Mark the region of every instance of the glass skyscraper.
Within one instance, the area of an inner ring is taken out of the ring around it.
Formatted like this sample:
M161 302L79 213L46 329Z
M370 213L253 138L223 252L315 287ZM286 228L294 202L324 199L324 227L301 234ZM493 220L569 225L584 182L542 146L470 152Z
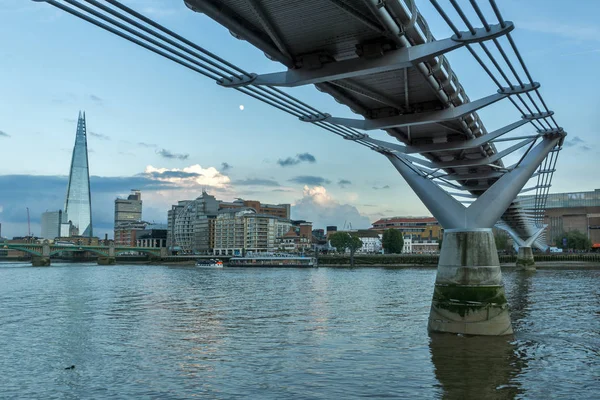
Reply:
M67 193L65 204L65 211L73 225L78 231L79 235L89 237L93 236L91 212L91 200L88 157L85 114L80 112L78 119L75 143L72 156Z

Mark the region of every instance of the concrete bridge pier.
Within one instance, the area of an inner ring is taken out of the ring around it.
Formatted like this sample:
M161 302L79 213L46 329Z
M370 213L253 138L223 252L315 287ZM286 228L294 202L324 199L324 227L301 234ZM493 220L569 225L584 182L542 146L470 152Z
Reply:
M504 291L500 266L493 234L491 229L451 229L444 232L444 243L441 251L428 325L430 331L468 334L473 335L505 335L513 333L508 307Z
M534 257L533 254L532 247L528 246L521 246L518 250L516 265L518 270L532 271L536 270Z
M42 248L42 252L41 256L32 255L32 266L49 266L51 265L50 256L50 245L49 243L46 239L43 243Z
M99 256L97 260L98 265L115 265L116 263L116 259L114 241L110 241L108 251L108 256Z
M115 265L116 263L116 259L115 257L111 257L99 256L97 260L97 264L100 265Z
M49 266L51 265L51 261L49 255L48 257L44 256L32 256L32 266L36 267L43 266Z

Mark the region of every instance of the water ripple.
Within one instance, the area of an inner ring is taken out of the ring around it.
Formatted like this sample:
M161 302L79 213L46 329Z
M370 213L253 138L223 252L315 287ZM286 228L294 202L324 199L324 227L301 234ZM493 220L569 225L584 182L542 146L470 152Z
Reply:
M127 266L57 265L47 268L33 268L12 264L0 264L0 372L3 398L153 398L178 399L197 397L215 399L246 398L277 399L386 398L494 399L593 398L598 394L600 363L600 299L598 271L538 271L534 276L510 271L504 277L515 330L515 337L489 338L426 334L426 326L435 276L435 269L202 270L181 268ZM74 370L63 369L74 364Z

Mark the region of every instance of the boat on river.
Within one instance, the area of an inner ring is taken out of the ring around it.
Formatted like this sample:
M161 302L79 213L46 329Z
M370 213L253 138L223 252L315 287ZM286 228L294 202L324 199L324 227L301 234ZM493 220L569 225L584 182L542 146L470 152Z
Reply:
M201 268L223 268L223 263L221 260L215 259L200 259L196 261L196 267Z
M270 254L261 253L257 254L248 254L244 257L232 257L228 263L228 267L265 267L288 268L310 268L317 267L317 262L316 258L297 255L293 255L278 253Z

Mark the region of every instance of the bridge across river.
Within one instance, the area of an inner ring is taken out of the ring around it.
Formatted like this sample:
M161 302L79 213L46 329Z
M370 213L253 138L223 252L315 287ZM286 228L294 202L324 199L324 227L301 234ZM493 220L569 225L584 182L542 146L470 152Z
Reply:
M116 255L133 252L146 254L152 257L162 257L166 256L166 248L135 247L123 246L116 246L112 243L107 246L79 245L75 245L51 244L48 242L40 244L28 243L10 243L4 242L0 247L7 250L17 250L32 255L32 263L35 265L50 265L50 258L63 253L75 253L88 252L98 255L98 262L101 264L114 264Z
M252 73L225 60L117 1L45 0L50 4L215 81L219 85L251 96L295 117L381 154L389 160L445 229L428 328L434 331L490 335L512 333L496 249L490 228L497 225L511 234L520 248L523 264L532 267L531 247L547 248L542 218L559 151L566 135L541 95L540 84L534 80L511 34L516 26L504 18L495 0L471 0L462 7L454 0L443 6L436 0L429 1L453 33L449 38L435 39L425 19L412 0L184 0L192 11L203 13L228 29L236 38L247 41L287 69L277 73ZM445 55L459 48L465 49L498 89L477 100L470 100ZM361 118L339 118L317 109L278 88L312 85L348 107ZM516 115L506 115L507 125L489 132L476 112L500 101L511 101ZM519 204L517 194L534 191L536 200L530 205ZM518 161L510 166L504 163L505 157L518 155ZM387 132L386 140L370 135L379 130Z

